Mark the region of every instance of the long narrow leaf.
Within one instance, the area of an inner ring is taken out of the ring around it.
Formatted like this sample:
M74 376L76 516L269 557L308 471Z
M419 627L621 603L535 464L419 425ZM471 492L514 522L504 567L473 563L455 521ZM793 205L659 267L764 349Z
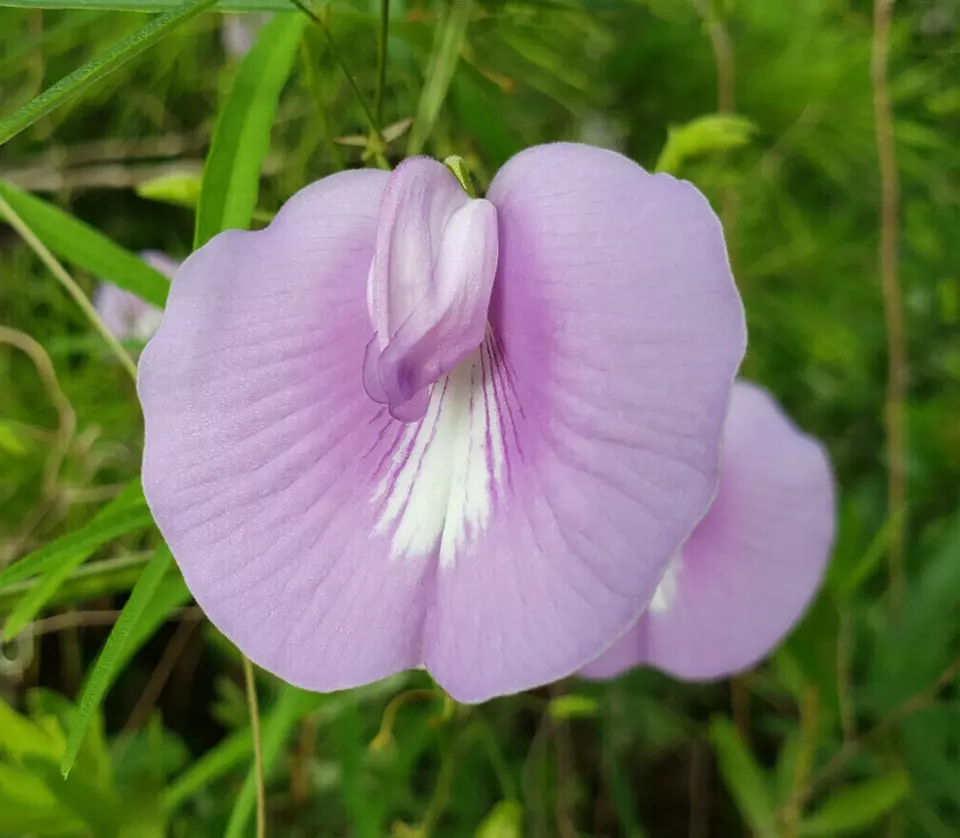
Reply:
M87 524L78 530L46 544L0 572L0 589L53 569L78 556L88 556L97 548L124 534L150 524L152 520L138 479L128 485L112 502L105 507Z
M725 717L716 717L711 722L709 732L722 776L743 817L758 835L766 837L772 835L775 816L770 784L762 769L744 743L732 723Z
M819 809L801 824L799 832L801 836L842 836L861 831L873 826L872 834L878 834L880 830L876 823L882 816L894 809L908 794L910 787L907 775L899 772L869 780L857 785L839 790L829 797Z
M417 115L409 136L407 152L410 156L419 154L427 137L429 136L446 96L457 66L464 43L473 0L453 0L450 10L438 33L434 50L429 63L425 82L418 106Z
M76 98L88 88L131 59L146 50L178 27L205 9L213 6L216 0L187 0L189 1L151 20L144 26L48 89L8 117L0 121L0 146L67 101Z
M261 169L269 147L271 131L280 95L292 69L299 40L307 20L303 15L277 17L262 29L255 45L242 61L230 93L221 109L204 169L196 220L195 247L200 247L224 229L245 229L249 227L257 202Z
M65 777L69 775L93 716L98 710L106 694L112 685L118 673L118 662L121 658L148 605L159 587L172 562L172 555L167 547L159 549L143 571L85 683L79 701L78 712L69 734L63 759L61 763L61 771Z
M165 304L170 284L168 279L141 259L118 245L105 235L52 204L23 191L0 178L0 194L45 245L59 257L84 269L96 276L134 293L146 301L160 307Z
M4 624L2 638L7 641L19 634L28 623L32 621L49 602L63 584L79 566L83 564L102 543L120 535L148 525L153 521L147 506L137 503L137 494L141 497L140 486L136 484L97 515L83 530L85 537L75 539L73 549L61 550L48 560L35 586L14 607Z

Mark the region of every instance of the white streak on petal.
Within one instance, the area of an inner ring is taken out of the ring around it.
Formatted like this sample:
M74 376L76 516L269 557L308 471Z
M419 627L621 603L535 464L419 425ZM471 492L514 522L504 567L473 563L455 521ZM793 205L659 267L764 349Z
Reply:
M677 598L678 580L682 557L679 551L672 557L650 602L648 610L653 613L665 613L671 608Z
M392 558L422 558L437 550L441 567L452 567L456 557L485 526L491 514L494 496L502 477L505 456L502 421L493 378L497 373L487 342L434 385L426 415L422 421L405 432L396 447L392 461L375 494L374 502L386 500L375 530L379 534L392 531Z

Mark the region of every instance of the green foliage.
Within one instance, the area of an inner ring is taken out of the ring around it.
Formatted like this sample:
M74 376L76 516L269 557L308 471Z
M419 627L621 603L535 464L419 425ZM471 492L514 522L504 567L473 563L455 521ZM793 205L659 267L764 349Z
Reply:
M306 22L302 15L278 17L264 27L257 42L241 63L230 93L222 106L206 160L196 216L195 249L223 230L249 228L257 202L261 167L269 148L270 134L280 95L290 73L300 38Z
M162 307L170 282L133 254L148 247L180 256L222 230L270 218L283 201L308 182L384 152L393 165L407 152L460 157L481 194L503 161L529 144L578 139L622 148L642 165L694 180L722 215L752 339L743 374L771 388L800 425L826 442L837 470L841 527L823 592L772 660L730 684L689 685L643 670L609 684L575 683L469 708L443 707L422 672L331 696L314 696L259 678L270 835L450 838L689 835L715 836L899 835L905 838L960 835L960 570L960 287L956 205L960 168L956 10L945 0L898 3L891 40L891 78L901 190L899 271L909 338L909 507L904 519L887 514L883 420L886 340L876 265L878 188L871 72L871 4L852 0L698 2L578 0L391 0L384 108L385 149L372 147L367 117L326 39L288 0L0 0L1 196L72 270L86 294L106 280ZM0 343L0 836L249 836L256 796L252 740L236 649L188 607L191 595L154 528L138 480L142 425L134 391L81 315L6 226L0 226L0 324L35 337L46 352L68 405L59 402L31 359ZM316 3L369 111L377 85L379 1ZM278 11L244 59L224 55L218 36L224 11ZM907 524L907 591L896 609L887 587L887 555L899 525ZM731 42L733 110L718 115L717 32Z

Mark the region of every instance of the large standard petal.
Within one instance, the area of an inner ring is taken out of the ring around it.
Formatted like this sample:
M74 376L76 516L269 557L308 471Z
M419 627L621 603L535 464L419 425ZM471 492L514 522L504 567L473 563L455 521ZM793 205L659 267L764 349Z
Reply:
M425 629L425 665L460 700L477 700L534 686L569 674L608 647L634 621L650 599L667 561L707 510L716 488L721 433L733 379L746 346L743 311L729 268L720 225L705 199L689 184L662 175L652 176L621 155L585 146L560 144L532 148L512 159L494 179L487 196L498 212L499 261L490 310L490 334L472 364L458 367L445 409L439 383L422 433L429 469L446 470L447 501L433 601ZM407 512L395 511L398 531L414 532L413 519L426 520L434 506L412 480ZM443 421L428 424L436 403Z
M422 663L421 628L432 589L429 554L391 562L388 535L373 533L373 490L403 427L364 394L360 374L365 345L371 335L364 291L373 250L378 202L388 175L366 170L335 175L306 188L288 202L266 231L226 232L186 260L173 282L163 323L140 361L139 388L146 424L143 482L148 501L192 592L213 622L255 662L298 686L325 691L355 686Z
M605 678L645 662L683 679L710 679L729 675L753 666L781 641L813 598L828 559L835 528L834 484L826 452L816 440L800 432L766 392L752 384L737 382L725 429L721 479L714 505L671 564L649 610L613 648L582 670L586 677Z

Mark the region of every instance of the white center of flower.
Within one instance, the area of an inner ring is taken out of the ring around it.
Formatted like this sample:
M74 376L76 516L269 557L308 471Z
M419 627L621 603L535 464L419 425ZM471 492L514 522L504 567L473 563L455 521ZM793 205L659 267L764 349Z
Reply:
M421 422L408 425L393 455L392 461L373 498L383 506L374 532L392 532L392 558L420 558L438 550L441 567L451 567L459 554L482 532L492 512L494 496L504 471L503 397L488 338L475 353L434 384L427 412Z

